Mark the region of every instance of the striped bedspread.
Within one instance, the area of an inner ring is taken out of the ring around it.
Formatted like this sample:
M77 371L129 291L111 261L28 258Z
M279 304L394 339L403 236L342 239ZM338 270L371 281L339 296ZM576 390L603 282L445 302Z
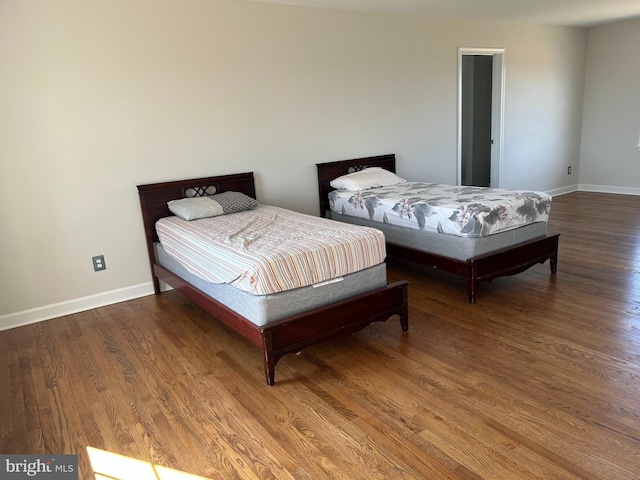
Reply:
M205 280L215 283L229 283L240 289L256 295L264 295L328 281L378 264L384 261L386 255L384 235L380 230L352 225L303 214L272 206L260 205L254 209L227 215L191 221L186 221L176 217L166 217L156 222L156 229L161 243L167 253L181 263L188 271Z

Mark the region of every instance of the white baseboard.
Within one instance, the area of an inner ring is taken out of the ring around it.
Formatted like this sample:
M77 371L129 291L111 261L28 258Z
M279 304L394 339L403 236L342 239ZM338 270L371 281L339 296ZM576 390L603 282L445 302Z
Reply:
M556 196L574 192L579 190L579 186L577 185L569 185L571 186L564 187L557 189L555 189L545 192L552 196Z
M20 312L0 316L0 331L67 315L129 300L153 294L153 284L148 282L101 293Z
M573 185L545 192L553 196L561 195L578 191L584 191L598 193L606 193L632 195L640 195L640 188L630 187L604 186L600 185L578 184L580 185Z
M640 188L632 187L622 187L612 186L598 185L580 184L579 189L580 191L584 191L602 193L624 194L627 195L640 195Z

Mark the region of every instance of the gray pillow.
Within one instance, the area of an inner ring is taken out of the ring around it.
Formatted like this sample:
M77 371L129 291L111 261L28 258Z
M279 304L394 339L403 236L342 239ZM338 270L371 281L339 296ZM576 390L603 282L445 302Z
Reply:
M180 199L167 202L170 211L179 217L185 220L192 220L234 213L255 208L259 203L254 199L240 192L227 191L216 195Z

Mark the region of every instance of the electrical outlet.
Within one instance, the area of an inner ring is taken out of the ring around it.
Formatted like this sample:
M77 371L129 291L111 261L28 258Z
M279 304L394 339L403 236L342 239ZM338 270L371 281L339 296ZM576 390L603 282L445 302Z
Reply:
M571 168L571 166L568 166L567 173L568 174L570 175L572 173Z
M98 271L105 270L106 268L106 264L104 259L104 255L98 255L100 256L96 256L92 257L93 267L94 267L94 271Z

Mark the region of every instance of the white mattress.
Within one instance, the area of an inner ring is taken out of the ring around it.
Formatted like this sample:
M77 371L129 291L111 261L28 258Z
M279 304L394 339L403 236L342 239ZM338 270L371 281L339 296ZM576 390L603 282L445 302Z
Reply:
M389 224L378 224L367 219L344 215L331 212L331 218L338 221L366 226L374 225L384 232L387 243L411 248L454 259L463 261L534 239L544 237L547 233L547 222L536 222L516 228L482 237L467 237L437 233L421 230L407 228Z
M268 295L253 295L238 289L232 285L207 282L189 272L173 258L166 253L160 244L156 242L155 246L158 263L202 291L255 324L261 326L319 307L345 299L386 285L386 265L383 263L340 278L335 281L313 286L309 286Z

